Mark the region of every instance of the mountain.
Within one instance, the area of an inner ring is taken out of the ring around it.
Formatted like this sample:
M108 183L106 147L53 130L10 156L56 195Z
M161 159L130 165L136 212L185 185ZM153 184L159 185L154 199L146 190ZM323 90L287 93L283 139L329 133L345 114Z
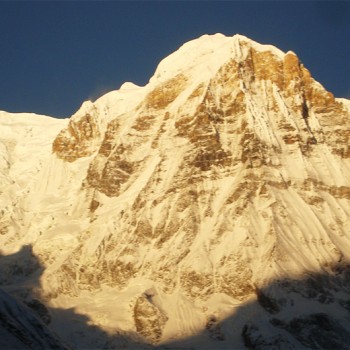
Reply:
M86 101L68 121L27 114L19 115L0 112L1 213L0 226L1 255L13 257L25 246L30 246L32 254L25 259L12 259L0 275L2 285L16 295L35 296L46 306L52 320L49 326L75 348L124 346L146 348L154 344L164 348L226 349L239 348L349 348L350 168L350 101L336 98L315 80L293 52L285 53L272 46L259 44L241 35L230 37L218 34L203 36L187 43L161 62L147 85L143 87L128 83L94 101ZM83 317L86 328L77 327L76 317ZM91 328L103 330L97 335ZM75 318L67 311L74 310Z

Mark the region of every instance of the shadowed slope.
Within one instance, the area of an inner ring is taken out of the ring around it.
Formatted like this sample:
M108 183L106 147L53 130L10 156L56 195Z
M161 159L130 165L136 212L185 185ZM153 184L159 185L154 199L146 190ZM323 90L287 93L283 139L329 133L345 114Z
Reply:
M306 273L298 279L284 278L272 281L264 287L257 290L257 300L249 302L237 308L234 314L224 319L219 319L214 315L209 319L205 329L194 337L166 343L165 348L172 349L255 349L350 349L350 266L344 263L332 266L331 270L318 273Z
M110 333L94 325L87 316L81 315L73 309L59 309L44 305L45 301L40 299L40 286L39 279L42 269L32 252L28 246L12 256L0 256L0 267L2 272L11 268L15 282L2 278L6 289L19 296L28 307L0 289L0 347L6 349L69 349L153 349L245 349L350 349L350 266L346 264L337 264L319 273L306 273L297 279L287 277L272 281L265 286L256 290L256 298L231 310L232 314L225 318L221 318L214 314L210 315L201 332L191 337L165 342L156 347L148 344L136 335L123 332ZM21 268L21 264L27 266L26 272ZM58 334L64 342L59 339L52 331ZM118 303L118 300L111 300L110 303Z
M74 309L60 309L50 307L41 296L40 278L43 272L43 268L34 254L30 245L22 247L18 252L8 256L0 255L0 349L13 350L36 349L55 349L59 350L78 349L117 349L121 348L138 349L144 349L148 348L147 344L142 345L142 340L136 342L127 334L118 333L110 334L94 325L88 317L77 313Z

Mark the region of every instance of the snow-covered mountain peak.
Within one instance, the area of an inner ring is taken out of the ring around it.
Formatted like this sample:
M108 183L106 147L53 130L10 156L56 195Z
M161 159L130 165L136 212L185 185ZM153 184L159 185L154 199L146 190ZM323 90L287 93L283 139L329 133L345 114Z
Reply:
M221 34L203 36L184 45L161 62L149 84L141 88L128 83L93 102L87 100L56 135L44 133L39 137L42 156L28 183L13 170L28 156L24 147L22 157L12 151L13 141L1 147L3 172L2 176L11 186L0 195L7 205L0 222L0 240L4 252L13 252L22 244L30 244L43 267L40 290L47 303L54 308L74 308L110 333L127 332L155 344L196 334L199 349L244 347L244 343L254 347L275 345L284 348L316 347L308 338L294 331L313 322L325 323L332 334L346 334L349 292L347 272L350 261L350 120L349 101L336 98L315 81L293 52L286 53L267 45L261 45L243 36L227 37ZM0 277L7 283L22 270L14 268ZM304 310L308 315L300 317L297 310ZM73 338L76 330L72 327L68 337ZM342 348L341 339L335 347Z
M143 87L138 87L127 83L119 90L113 91L103 96L93 103L89 102L84 103L80 110L73 116L67 129L62 131L54 143L54 152L60 157L70 161L95 154L103 145L105 132L109 124L112 129L127 122L128 127L124 128L124 135L130 133L128 128L134 129L156 127L161 121L154 121L169 113L177 120L184 114L196 116L198 108L205 107L208 111L218 109L223 111L223 103L226 110L239 110L243 113L249 112L259 114L261 109L276 112L280 110L284 113L284 108L291 108L303 118L307 115L311 117L314 110L318 109L338 111L339 117L344 114L344 106L336 102L331 94L324 90L320 84L314 81L307 69L303 66L296 55L290 51L285 53L272 46L259 44L241 35L227 37L221 34L203 36L185 44L159 64L149 84ZM260 130L260 137L266 142L276 145L281 142L269 136L272 124L264 131ZM181 121L174 120L177 126ZM254 128L254 120L250 126Z
M260 52L269 51L283 60L284 53L275 47L270 45L261 45L242 35L236 35L229 37L222 34L215 34L213 35L204 35L196 39L189 41L172 54L160 62L153 77L150 81L153 83L155 81L160 82L164 81L170 77L178 74L184 70L189 71L189 74L193 76L200 74L203 79L210 78L224 63L233 59L237 61L244 60L249 54L249 50L253 49Z

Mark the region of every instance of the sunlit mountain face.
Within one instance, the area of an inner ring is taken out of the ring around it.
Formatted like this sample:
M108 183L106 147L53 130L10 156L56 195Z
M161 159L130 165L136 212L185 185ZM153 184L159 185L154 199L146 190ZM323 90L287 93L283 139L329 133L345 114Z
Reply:
M30 114L11 114L0 111L0 281L2 289L27 305L66 346L78 349L108 348L245 349L282 349L350 348L350 271L350 101L336 98L315 81L293 51L285 53L272 46L259 44L241 35L230 37L218 34L203 36L187 43L161 62L147 85L143 87L128 83L94 101L86 101L71 118L64 120Z

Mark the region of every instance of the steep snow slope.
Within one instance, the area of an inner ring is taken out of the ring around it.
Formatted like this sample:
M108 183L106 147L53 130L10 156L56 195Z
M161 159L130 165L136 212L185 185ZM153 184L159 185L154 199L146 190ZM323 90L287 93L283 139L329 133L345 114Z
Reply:
M337 333L342 334L335 344L346 348L346 336L350 330L348 320L348 277L350 213L350 124L349 101L335 98L315 81L293 52L285 53L271 46L258 44L243 36L226 37L218 33L191 41L162 61L147 86L138 87L129 83L93 102L87 101L69 121L58 121L40 141L44 153L35 173L14 190L8 206L15 202L18 209L3 213L2 245L5 252L14 252L23 244L30 244L44 269L40 287L42 297L51 308L73 309L110 334L124 334L138 342L142 338L147 342L181 347L214 348L280 346L288 348L318 347L295 330L299 327L313 327L330 329L319 336L330 337ZM3 151L4 164L23 168L18 161L9 161L9 151ZM19 183L19 173L8 174L4 169L3 177ZM77 334L72 326L65 337L71 339ZM60 322L53 317L53 327L60 331ZM52 155L46 146L52 142Z
M52 143L58 132L67 125L68 120L59 120L45 116L26 113L11 114L6 112L0 111L0 234L4 235L1 250L4 252L11 252L10 243L11 241L15 251L22 246L24 242L22 241L24 232L22 230L25 223L24 207L20 202L20 198L25 198L30 191L31 185L38 181L38 174L51 155Z

